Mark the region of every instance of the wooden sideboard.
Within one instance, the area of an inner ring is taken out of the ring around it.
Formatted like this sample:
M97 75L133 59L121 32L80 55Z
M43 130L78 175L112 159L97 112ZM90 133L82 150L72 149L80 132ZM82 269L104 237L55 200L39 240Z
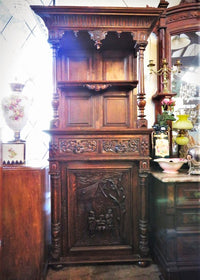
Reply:
M186 280L190 279L195 280L200 279L200 176L190 175L180 172L176 174L168 174L161 172L152 172L151 189L150 195L151 203L152 251L155 259L161 268L162 274L161 279L170 280Z
M41 168L22 166L3 166L2 178L3 177L1 202L2 212L2 280L38 280L45 279L45 274L47 266L47 242L48 238L47 227L49 219L49 211L48 198L47 196L49 192L48 187L48 174L46 168Z
M52 7L31 6L34 11L43 19L49 32L49 42L52 46L53 52L53 72L54 86L53 101L54 117L48 132L51 136L49 159L50 163L52 210L52 240L50 264L54 265L78 263L135 261L144 266L150 260L148 240L148 206L147 193L148 185L147 181L150 157L150 135L152 130L147 128L147 122L144 111L145 107L144 70L144 51L147 44L147 39L163 10L159 8L63 7L56 6Z

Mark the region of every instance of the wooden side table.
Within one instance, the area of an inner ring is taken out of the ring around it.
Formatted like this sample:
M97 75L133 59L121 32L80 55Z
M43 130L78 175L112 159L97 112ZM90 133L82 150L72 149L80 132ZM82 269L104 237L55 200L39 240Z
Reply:
M35 280L44 279L44 273L47 262L47 248L46 240L47 238L46 227L48 215L48 210L45 204L46 196L48 192L48 179L47 170L44 168L36 168L24 166L3 166L2 209L2 230L3 228L2 249L3 275L3 280Z

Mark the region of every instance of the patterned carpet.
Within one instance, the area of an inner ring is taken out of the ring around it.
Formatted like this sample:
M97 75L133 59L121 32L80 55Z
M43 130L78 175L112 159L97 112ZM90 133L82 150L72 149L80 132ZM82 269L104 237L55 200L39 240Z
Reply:
M57 271L50 269L48 270L48 274L46 280L159 280L160 273L158 268L155 264L151 264L151 265L145 268L138 267L137 265L129 264L121 264L119 265L92 265L88 266L84 265L65 267L61 270Z

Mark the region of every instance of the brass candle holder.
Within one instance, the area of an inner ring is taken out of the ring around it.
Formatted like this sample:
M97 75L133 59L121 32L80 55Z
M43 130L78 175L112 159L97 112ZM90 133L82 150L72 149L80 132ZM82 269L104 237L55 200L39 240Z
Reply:
M172 73L176 73L176 72L180 73L181 72L181 68L182 64L181 63L178 59L174 65L175 67L176 65L176 69L175 69L168 67L168 63L165 57L162 61L162 65L160 69L157 71L156 71L153 69L155 65L153 61L154 60L149 60L149 64L146 66L150 68L150 74L154 73L155 74L159 76L162 76L163 92L164 93L169 93L168 84L169 79L169 75Z

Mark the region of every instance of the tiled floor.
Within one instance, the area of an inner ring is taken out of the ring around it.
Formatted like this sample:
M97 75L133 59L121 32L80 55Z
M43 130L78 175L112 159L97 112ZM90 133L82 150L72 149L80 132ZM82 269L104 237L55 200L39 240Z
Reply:
M50 269L48 270L48 274L46 280L159 280L160 273L157 266L153 264L145 268L141 268L134 264L107 265L82 265L66 267L61 270L57 271Z

